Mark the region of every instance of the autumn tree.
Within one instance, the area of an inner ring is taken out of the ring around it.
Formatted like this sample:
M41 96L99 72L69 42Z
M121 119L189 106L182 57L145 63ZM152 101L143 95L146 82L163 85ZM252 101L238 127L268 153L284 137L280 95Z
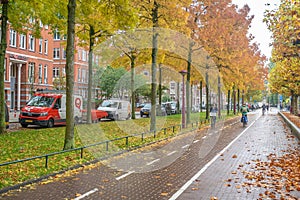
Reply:
M230 93L229 89L233 86L238 89L240 86L246 92L244 86L249 84L249 77L258 77L262 74L258 74L256 69L264 67L259 63L263 63L264 58L256 48L251 47L251 43L254 37L247 35L250 24L253 17L248 15L250 10L248 6L245 6L241 9L237 10L235 5L231 4L229 0L225 1L207 0L208 1L203 1L200 7L200 11L198 11L201 24L199 32L199 42L204 45L205 48L208 52L219 70L218 85L218 91L219 97L218 103L220 107L220 94L221 90L220 85L220 79L222 78L224 84L227 88L229 95Z
M66 63L66 106L67 104L66 111L66 129L65 133L64 150L71 149L75 147L74 132L74 106L73 102L74 74L74 55L75 51L74 47L75 41L75 16L76 4L76 0L69 0L68 5L68 16L67 37L67 46L66 50L67 54Z
M106 40L110 36L114 35L119 30L125 30L131 28L136 21L135 13L133 7L131 7L128 0L115 0L111 1L105 0L106 1L92 0L85 0L81 1L78 7L78 15L76 23L77 25L77 36L81 45L89 47L89 55L88 72L89 76L88 83L87 115L87 123L91 123L91 107L93 71L93 63L94 46Z
M5 102L4 81L4 72L5 67L4 66L5 62L6 45L7 45L6 41L6 37L8 12L8 0L3 0L1 1L2 5L1 30L1 40L0 59L0 92L0 103L1 107L0 108L0 133L4 133L5 131L6 126L5 125Z
M134 1L133 5L138 8L138 10L140 17L140 23L142 27L152 28L152 45L151 58L152 62L151 67L151 102L152 106L151 107L151 119L150 130L155 132L156 128L156 99L157 95L156 92L157 86L156 79L158 47L159 28L170 28L177 29L182 26L186 23L186 19L187 13L182 9L188 6L192 2L189 0L177 0L173 1L157 0L151 0L147 1Z
M271 61L275 64L274 68L271 72L269 81L272 92L282 93L288 96L291 96L292 100L291 105L292 109L292 113L296 115L298 114L298 97L300 94L300 72L299 68L300 58L300 52L299 48L300 40L300 24L299 20L300 16L299 2L292 0L285 1L281 1L281 3L278 10L267 10L265 14L265 21L269 29L273 34L273 48Z

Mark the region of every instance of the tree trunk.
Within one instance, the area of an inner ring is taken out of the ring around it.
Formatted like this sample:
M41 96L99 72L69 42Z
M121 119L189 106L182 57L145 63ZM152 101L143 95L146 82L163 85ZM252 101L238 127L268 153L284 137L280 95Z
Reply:
M228 90L228 94L227 105L227 115L229 115L230 111L230 96L231 92L232 91Z
M156 129L156 96L157 96L156 92L157 88L156 77L157 60L158 44L158 34L156 30L156 29L158 26L158 10L159 6L156 0L154 2L154 6L152 10L152 21L153 25L152 46L152 51L151 58L152 56L151 75L152 76L151 79L152 79L151 84L151 108L150 131L155 131Z
M88 90L87 107L87 123L90 124L92 123L91 109L92 99L92 84L93 68L92 63L93 65L93 54L94 38L95 30L94 32L94 28L91 24L90 26L89 37L90 41L89 52L88 58L89 56L88 65L88 75L89 73L88 80Z
M240 89L236 90L238 91L237 98L237 103L236 101L237 105L237 112L241 111L240 110Z
M202 100L203 102L202 95L202 90L203 84L201 80L200 83L200 114L202 111ZM201 114L200 115L201 117Z
M191 97L190 93L191 89L190 91L191 74L191 70L192 54L192 48L194 45L193 41L192 43L191 41L189 44L188 54L187 69L187 73L186 90L186 108L187 106L186 115L186 124L189 124L190 122L191 105L191 100L190 102Z
M209 119L209 92L208 77L208 72L206 72L206 119Z
M135 73L135 68L134 70L135 64L135 57L136 56L132 55L131 60L131 109L132 109L131 111L132 115L131 113L131 118L134 119L136 118L135 113L135 101L136 97L134 85Z
M158 96L159 99L159 105L161 108L162 100L162 77L161 62L159 65L159 82L158 89L159 95L158 93L159 97Z
M1 100L0 106L1 104L0 111L0 132L1 134L5 132L6 131L5 120L5 98L4 81L5 63L6 45L7 47L6 38L7 25L8 17L8 0L2 0L2 12L1 35L1 40L0 59L0 102Z
M220 71L219 69L218 82L218 118L222 117L221 116L221 88L220 75Z
M236 90L234 85L233 87L233 110L235 116L236 114Z
M67 50L66 67L66 96L67 94L66 101L66 128L64 146L64 150L71 149L75 147L74 136L74 108L73 99L74 77L74 51L75 29L75 18L76 0L69 0L68 7L68 20L67 41L67 45L66 52Z

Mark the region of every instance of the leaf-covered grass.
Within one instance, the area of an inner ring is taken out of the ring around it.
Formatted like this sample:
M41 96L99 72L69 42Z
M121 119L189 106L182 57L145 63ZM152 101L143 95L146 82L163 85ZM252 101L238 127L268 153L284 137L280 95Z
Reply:
M75 127L75 146L78 147L89 146L87 145L103 142L102 144L84 149L82 160L80 150L61 154L48 157L48 168L45 168L45 158L42 158L0 167L0 189L9 186L55 172L63 170L78 164L82 164L95 159L112 154L131 147L135 147L176 135L180 132L181 114L164 117L157 117L157 131L149 134L150 124L150 118L143 118L134 120L120 121L109 121L93 124L80 124ZM0 153L1 151L0 163L8 162L52 153L62 151L64 142L65 127L43 128L30 127L28 128L0 135ZM201 113L191 113L191 122L205 120L205 112ZM114 140L117 138L124 138L119 140ZM105 142L113 139L113 142ZM190 124L189 128L192 128Z

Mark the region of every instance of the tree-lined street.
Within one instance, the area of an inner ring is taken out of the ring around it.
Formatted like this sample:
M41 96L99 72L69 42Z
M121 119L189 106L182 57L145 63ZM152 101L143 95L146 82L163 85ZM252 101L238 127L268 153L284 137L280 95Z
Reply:
M299 186L297 182L299 170L288 163L300 162L294 159L299 155L299 146L298 141L291 133L277 114L275 109L262 117L260 110L249 115L250 120L248 128L244 129L236 118L227 122L222 126L218 126L216 130L205 129L166 141L112 158L99 163L77 169L65 175L59 175L43 182L31 185L19 191L13 191L1 197L5 199L136 199L244 199L288 198L295 199L300 198ZM279 172L289 166L290 173L285 175ZM271 168L276 164L276 170Z
M66 1L52 0L1 0L0 99L0 181L0 199L215 199L300 199L299 138L300 53L300 6L298 0L282 0L274 9L272 2L266 3L263 22L272 34L271 45L273 49L270 57L266 57L250 31L254 17L248 5L237 6L230 0L150 0L146 1L132 0L70 0ZM93 118L92 111L102 111L113 120ZM243 128L241 122L241 112L248 113L249 123ZM102 102L117 100L107 104L104 112ZM148 117L140 117L140 109L147 104L142 114ZM45 175L49 176L43 181L35 181ZM213 119L217 119L216 129L212 124ZM126 113L124 120L120 117L122 112ZM33 104L28 103L38 96ZM282 120L286 116L292 121Z

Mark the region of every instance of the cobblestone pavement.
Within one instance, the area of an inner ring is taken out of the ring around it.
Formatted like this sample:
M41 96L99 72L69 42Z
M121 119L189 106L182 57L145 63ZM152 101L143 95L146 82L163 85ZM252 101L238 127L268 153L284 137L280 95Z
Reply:
M47 183L39 183L1 195L0 199L77 199L108 199L112 200L121 199L209 199L213 197L220 199L257 199L264 188L255 188L249 192L237 186L243 182L243 175L238 172L238 168L243 164L248 171L246 163L257 159L264 160L271 153L281 154L283 149L300 147L296 138L286 137L289 132L275 112L271 112L261 117L259 111L249 115L249 124L247 128L243 128L238 118L225 122L224 126L220 123L215 130L205 128L197 132L181 135L176 138L165 141L160 144L134 151L102 162L98 167L81 169L64 178L55 178ZM234 180L230 187L225 183L228 179ZM300 199L300 194L295 192L293 195Z

